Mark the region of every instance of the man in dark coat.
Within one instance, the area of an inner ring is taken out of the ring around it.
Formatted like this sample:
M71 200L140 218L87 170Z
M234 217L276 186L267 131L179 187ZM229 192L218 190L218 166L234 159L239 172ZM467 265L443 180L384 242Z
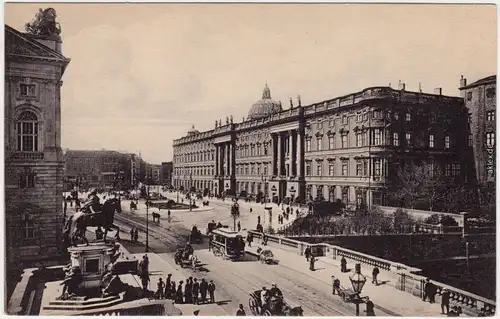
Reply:
M447 290L449 289L444 288L441 297L441 304L442 314L446 314L446 316L449 312L449 308L450 292ZM445 311L446 308L446 313Z
M341 262L341 272L345 273L346 271L347 273L347 262L345 258L346 257L342 257Z
M172 274L168 274L165 283L165 291L164 296L165 294L165 299L170 299L171 294L171 290L172 280L171 281Z
M206 303L207 294L208 290L208 284L204 278L202 278L201 281L199 289L200 289L201 303Z
M368 298L370 297L366 297L366 308L365 313L366 311L366 316L375 316L374 310L374 306L373 302Z
M311 251L310 247L306 247L305 251L304 252L305 258L306 256L306 261L309 262L309 259L311 255Z
M182 304L184 303L183 296L183 286L182 288L183 281L180 281L178 286L176 290L176 294L175 303Z
M185 303L192 303L192 277L191 277L187 279L185 286L184 296L185 298Z
M213 280L210 280L210 283L208 285L208 290L210 297L210 303L215 303L215 295L214 297L215 290L216 288L214 282L213 284Z
M198 300L200 284L198 283L196 278L194 278L194 282L192 284L192 294L193 304L197 305L198 303L199 305L199 300Z
M242 304L239 304L239 307L236 313L236 316L246 316L246 313L245 312Z
M374 267L372 273L372 284L374 284L378 286L378 282L377 278L380 271L379 271L378 267Z

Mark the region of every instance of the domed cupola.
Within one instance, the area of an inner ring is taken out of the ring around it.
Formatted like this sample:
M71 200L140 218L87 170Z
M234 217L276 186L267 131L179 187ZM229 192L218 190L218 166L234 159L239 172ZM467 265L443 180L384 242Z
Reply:
M196 130L194 125L193 124L192 127L188 132L187 135L189 136L198 134L200 133L197 129Z
M275 113L282 111L282 108L280 103L271 99L271 94L270 90L266 82L265 87L263 91L262 98L253 104L248 114L248 119L253 120L263 118Z

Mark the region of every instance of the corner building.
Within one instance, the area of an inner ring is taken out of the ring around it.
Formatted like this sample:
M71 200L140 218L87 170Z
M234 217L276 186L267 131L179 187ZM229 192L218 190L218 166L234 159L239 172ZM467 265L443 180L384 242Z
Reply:
M6 262L8 279L14 279L20 269L58 263L63 222L62 201L64 165L61 144L61 96L62 76L70 60L61 54L61 37L54 35L48 37L23 33L5 25L5 93L4 124L5 176Z
M207 190L216 195L227 194L241 194L256 195L260 192L277 203L286 198L303 202L315 198L321 198L332 201L338 198L352 207L363 202L369 205L386 205L390 197L389 187L398 167L408 161L420 161L433 170L441 169L446 176L462 180L467 179L466 147L467 135L466 113L462 98L443 96L440 89L436 89L435 94L406 91L404 84L400 82L398 90L387 87L372 87L352 94L305 106L301 105L300 96L296 107L290 99L290 108L284 110L280 102L272 101L270 89L266 85L262 97L250 109L247 120L237 124L226 118L226 124L217 121L214 129L206 132L200 132L192 128L185 137L174 140L173 174L173 186L178 189Z

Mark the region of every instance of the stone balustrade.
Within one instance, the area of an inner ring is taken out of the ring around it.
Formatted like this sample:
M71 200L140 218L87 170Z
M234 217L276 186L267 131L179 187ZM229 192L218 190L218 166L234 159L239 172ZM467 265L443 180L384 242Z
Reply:
M119 309L114 308L103 310L91 312L85 312L85 315L92 316L155 316L176 315L180 315L179 313L173 314L167 314L166 312L165 305L160 303L155 303L147 305L120 305Z
M415 274L422 269L387 260L327 243L312 244L292 239L275 236L266 234L268 241L296 249L296 251L299 255L303 255L306 247L310 247L312 251L320 250L323 256L330 257L334 259L342 257L373 267L377 267L382 270L388 271L397 275L398 279L396 286L397 289L414 295L420 298L423 297L425 277ZM496 310L496 305L495 301L462 290L439 282L433 281L437 288L438 295L440 295L445 287L450 291L450 302L465 308L471 315L477 315L477 311L484 308L486 312L493 314ZM262 233L254 231L249 231L256 238L262 238Z
M36 161L43 160L44 158L44 153L42 152L13 152L12 154L11 152L10 160L21 161Z

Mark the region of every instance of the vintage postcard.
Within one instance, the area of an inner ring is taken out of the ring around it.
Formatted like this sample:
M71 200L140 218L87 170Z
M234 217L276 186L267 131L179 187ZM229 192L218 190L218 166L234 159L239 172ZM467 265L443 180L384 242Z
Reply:
M10 315L237 316L404 316L408 317L493 316L496 311L496 114L497 20L495 4L212 3L6 3L5 8L4 160L5 178L5 312Z

